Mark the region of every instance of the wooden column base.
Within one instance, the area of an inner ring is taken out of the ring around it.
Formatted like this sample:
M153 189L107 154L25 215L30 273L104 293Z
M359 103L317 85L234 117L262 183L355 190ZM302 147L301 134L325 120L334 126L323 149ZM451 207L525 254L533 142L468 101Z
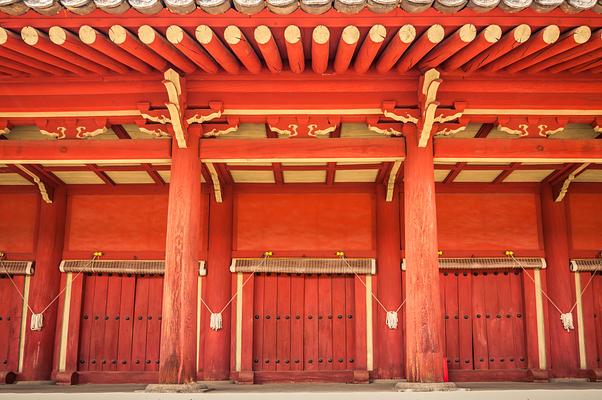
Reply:
M353 373L353 383L356 384L365 384L369 383L369 371L365 370L354 370Z
M15 372L11 371L0 371L0 384L14 384L16 381L17 376Z
M549 372L548 370L538 369L529 369L528 372L528 380L532 382L548 382L549 380Z
M254 384L254 371L242 371L238 373L238 378L236 379L236 383L241 384Z
M588 377L590 381L595 382L602 382L602 369L600 368L596 368L598 369L592 369L587 372L589 372L589 376Z
M55 380L57 384L62 385L74 385L78 384L79 379L78 374L76 371L65 371L63 372L57 372L56 375Z

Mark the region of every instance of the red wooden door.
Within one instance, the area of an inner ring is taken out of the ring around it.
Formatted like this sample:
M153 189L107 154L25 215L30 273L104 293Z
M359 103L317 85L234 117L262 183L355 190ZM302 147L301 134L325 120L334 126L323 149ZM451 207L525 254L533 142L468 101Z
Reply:
M526 369L526 354L525 331L522 291L522 274L518 271L469 271L446 271L441 273L441 282L444 311L445 340L447 361L450 369L480 370L485 369Z
M598 275L594 276L591 285L592 285L593 301L593 319L595 326L595 337L597 352L595 355L598 368L602 368L602 276ZM583 274L584 277L590 280L590 276ZM582 282L586 280L583 278ZM588 316L584 317L588 319Z
M19 348L19 341L21 328L22 310L23 301L10 280L5 274L0 274L0 344L0 371L11 371L16 372L18 368ZM16 275L11 278L22 293L24 289L24 276L18 276Z
M159 353L163 278L159 276L110 274L86 274L84 278L83 301L80 334L78 371L158 371L159 363Z
M354 346L355 328L348 321L354 322L354 294L353 275L318 274L293 274L259 273L255 275L254 296L254 323L253 370L258 371L304 371L308 372L321 371L353 370L355 353Z

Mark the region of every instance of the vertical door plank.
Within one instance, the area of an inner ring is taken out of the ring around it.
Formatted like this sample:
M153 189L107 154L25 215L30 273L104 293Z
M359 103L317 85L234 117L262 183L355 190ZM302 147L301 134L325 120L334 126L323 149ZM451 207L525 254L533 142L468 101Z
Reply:
M318 275L307 274L305 280L305 309L304 332L304 369L311 371L318 369Z
M90 370L90 352L92 329L92 323L94 316L94 304L95 284L96 276L81 274L78 279L82 279L83 283L82 298L83 296L83 304L81 318L81 322L79 346L79 356L78 370L85 371Z
M501 350L502 346L500 338L502 334L500 327L500 318L496 318L499 313L499 308L497 282L496 277L490 270L489 272L483 272L486 290L485 294L486 312L485 317L487 326L487 330L489 361L489 369L500 369L502 366L499 360L501 357Z
M319 278L318 302L319 306L318 315L318 329L319 333L318 346L318 366L320 370L332 370L333 357L332 352L332 340L333 336L332 325L332 277L328 274L321 274Z
M265 278L264 313L264 323L263 338L264 342L263 347L264 361L263 369L269 371L276 371L276 344L277 340L276 333L276 321L277 308L278 288L277 284L278 280L277 274L273 273L267 273Z
M161 318L163 291L163 276L149 276L149 292L146 341L146 358L145 371L159 371L159 366L160 341L161 333ZM192 331L192 328L190 333L196 335L196 325Z
M11 291L9 295L9 303L7 304L8 332L8 341L3 343L8 343L7 366L10 371L11 370L16 371L18 367L19 349L19 342L21 327L21 320L23 303L22 299L11 284ZM13 276L14 283L19 289L24 294L24 276L20 276Z
M105 274L98 274L95 281L95 289L93 310L93 314L90 357L91 357L90 366L90 370L97 371L102 370L103 362L106 363L106 359L103 359L104 353L104 341L106 322L106 312L108 288L108 276Z
M118 363L117 370L122 371L127 371L132 369L132 357L133 329L135 316L134 309L136 286L136 278L131 275L126 275L121 278L121 299L119 313L119 321L118 358Z
M144 371L145 366L146 352L147 321L148 309L149 287L149 280L144 274L136 277L137 282L136 287L134 310L133 341L132 350L132 371Z
M119 316L121 297L121 289L122 277L115 274L108 277L107 305L106 308L106 317L109 317L106 321L105 328L104 343L103 347L104 351L103 358L105 361L102 365L102 369L106 371L117 370L118 354L119 322L118 316Z
M333 348L333 369L338 370L345 370L346 346L345 311L346 303L346 279L344 275L337 275L332 277L332 294Z
M291 318L291 370L303 370L304 360L304 311L305 297L304 288L305 276L298 274L294 274L291 278L291 308L290 312Z
M11 322L9 318L10 316L9 308L7 306L11 301L11 297L18 296L8 277L4 273L0 277L0 343L7 343L9 339ZM0 347L0 365L4 365L5 362L8 363L9 351L9 346L4 345Z
M459 369L461 363L459 349L459 319L460 319L458 299L458 272L447 272L443 272L445 284L444 288L445 304L445 326L447 357L451 362L448 364L450 369Z
M472 276L469 271L461 271L458 277L458 288L459 324L459 346L460 368L471 370L473 369L473 351L472 312Z
M351 369L358 370L367 370L367 334L366 327L367 321L366 298L366 280L365 276L354 277L354 297L355 301L354 310L354 314L352 314L352 319L355 324L355 357L353 358L354 362Z
M263 332L265 317L264 305L265 287L265 281L266 277L265 274L256 274L254 278L254 313L253 317L254 353L253 370L263 370L265 365L263 350L264 336L264 330Z
M472 303L473 311L472 315L473 331L474 361L474 365L475 369L489 369L489 358L487 342L487 331L485 297L486 296L485 277L481 271L474 271L472 274Z
M276 337L277 345L276 362L277 360L276 369L279 371L290 371L291 363L290 357L291 353L291 275L282 273L277 276L277 294L278 292L276 318L277 332Z
M512 324L512 334L514 338L514 349L513 353L514 363L514 368L524 369L527 367L526 360L526 351L524 315L523 294L519 270L516 270L509 273L511 291L509 296L512 302L510 311Z

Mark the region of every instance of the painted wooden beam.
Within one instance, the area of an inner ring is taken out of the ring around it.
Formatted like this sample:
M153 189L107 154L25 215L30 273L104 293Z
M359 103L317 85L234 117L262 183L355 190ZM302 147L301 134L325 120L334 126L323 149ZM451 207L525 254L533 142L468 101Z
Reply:
M121 161L156 162L169 161L171 157L169 140L158 140L131 140L99 141L89 140L23 141L17 141L9 140L0 142L0 158L4 163L11 164L15 163L19 164L62 163L69 161L77 161L95 163L106 161L116 162Z
M424 70L437 67L446 60L471 43L476 37L476 27L471 24L465 24L457 30L423 58L418 65L419 70Z
M418 64L423 57L444 39L445 33L443 27L438 24L434 24L426 30L414 44L403 54L396 67L397 73L405 73Z
M442 70L448 72L457 70L481 53L499 41L502 36L502 31L499 25L489 25L479 33L476 39L452 56L441 66Z
M137 37L121 25L113 25L109 30L109 37L112 42L124 50L151 66L158 71L163 72L169 68L169 63L163 58L151 50L139 41Z
M401 27L387 45L381 55L376 65L376 71L382 74L389 72L412 43L416 37L416 30L414 26L407 24Z
M302 73L305 69L305 61L301 31L296 25L288 25L284 32L285 43L287 52L287 56L290 70L295 73Z
M589 140L581 140L567 139L563 140L537 139L520 140L516 139L489 139L485 140L477 139L442 139L434 138L435 161L476 161L483 160L512 162L516 161L561 162L602 162L602 141L593 139Z
M194 63L193 63L185 56L181 53L169 42L165 38L149 25L143 25L138 28L138 37L142 43L146 45L156 53L181 71L188 73L195 72L197 69Z
M325 25L319 25L312 31L312 42L311 46L312 62L312 68L315 73L320 74L325 73L328 67L329 55L329 51L330 31Z
M385 39L387 34L386 28L382 25L378 24L371 27L366 37L359 50L355 60L354 68L357 73L364 73L368 71L370 67Z
M230 48L249 72L256 74L262 71L262 64L252 47L245 36L239 28L233 25L229 25L224 32L224 38Z
M204 162L215 162L263 160L283 161L290 160L325 160L329 161L338 160L352 160L373 161L382 160L392 161L404 159L405 151L404 141L396 139L346 139L296 140L275 140L266 138L250 140L240 139L218 140L201 140L201 157Z
M359 41L360 33L358 28L352 25L349 25L343 29L340 39L338 43L333 68L336 73L345 73L349 67Z
M167 40L194 63L204 71L212 74L218 72L218 67L216 63L198 43L186 32L180 27L176 25L172 25L167 28L166 35Z
M282 71L283 66L282 61L278 47L273 37L271 30L266 25L261 25L254 29L254 38L269 70L273 73L278 73Z
M462 68L467 72L473 72L481 68L503 56L524 43L531 37L531 28L525 24L521 24L505 34L504 34L502 38L493 45L480 53Z

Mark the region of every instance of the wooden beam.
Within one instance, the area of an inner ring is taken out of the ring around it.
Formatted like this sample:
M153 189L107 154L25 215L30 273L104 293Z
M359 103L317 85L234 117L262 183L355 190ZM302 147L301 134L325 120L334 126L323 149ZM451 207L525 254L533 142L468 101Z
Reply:
M312 68L315 73L320 74L325 73L328 67L329 55L329 47L330 33L327 27L323 25L319 25L312 31L312 44L311 48L312 58Z
M443 27L437 23L428 28L412 46L411 48L404 53L396 67L397 73L404 73L408 71L413 67L419 63L422 58L438 44L442 41L445 35Z
M130 32L121 25L113 25L109 30L109 37L111 41L127 52L148 64L158 71L163 72L169 68L169 63L163 58L151 50L143 44Z
M49 30L48 37L54 44L92 61L108 69L118 73L126 73L130 71L127 67L108 56L95 50L92 48L83 44L78 37L59 26L52 26Z
M119 139L131 139L130 135L128 133L122 125L111 125L110 127L111 129Z
M473 72L483 67L508 53L528 40L531 35L531 28L525 24L521 24L505 34L499 41L485 50L465 65L463 69L467 72Z
M218 66L202 47L186 32L180 27L176 25L172 25L167 28L166 35L167 40L201 69L208 73L216 73L218 70Z
M4 47L0 47L0 56L6 60L10 60L19 64L54 75L64 75L66 71L54 66L29 57L24 57L23 54L19 53Z
M339 41L337 47L333 68L336 73L343 73L347 71L352 59L359 41L360 33L358 28L352 25L344 27Z
M273 73L278 73L282 71L283 66L281 57L276 43L269 28L263 24L254 29L254 38L269 70Z
M82 163L122 162L164 162L170 160L170 141L161 139L151 140L127 140L101 141L89 140L85 141L77 140L35 141L19 141L9 140L0 142L0 157L3 163L14 164L59 164L68 161L78 161Z
M386 28L382 25L378 24L371 27L366 37L359 50L355 60L354 68L357 73L364 73L368 71L370 67L385 39L387 34Z
M147 163L143 163L142 166L144 169L155 183L159 185L164 186L166 183L158 172L153 168L151 164Z
M201 140L201 160L209 162L264 161L279 162L308 160L313 161L364 161L368 162L377 161L394 161L403 159L405 152L405 146L402 140L385 138L381 139L350 139L292 140L275 140L267 138L250 140L240 139L218 140Z
M579 26L564 34L560 38L556 43L546 48L545 48L530 56L514 63L505 69L506 72L515 73L550 59L562 53L587 42L591 36L591 29L586 26Z
M0 66L2 66L1 72L16 76L21 76L26 74L33 76L48 76L48 73L41 71L37 69L6 58L0 58Z
M256 74L262 71L262 64L255 52L242 32L239 28L233 25L229 25L224 32L224 38L230 48L249 72Z
M446 60L471 43L476 37L476 27L472 24L465 24L457 30L450 36L442 42L425 57L419 62L418 67L420 70L424 70L437 67Z
M205 49L221 66L226 71L233 74L237 74L240 70L240 66L237 60L214 33L208 25L199 25L195 31L195 36L197 40Z
M556 25L549 25L539 31L524 44L512 50L496 60L488 64L483 70L489 72L496 72L516 62L527 58L538 51L541 50L554 43L560 38L560 28Z
M84 75L89 74L89 71L79 67L46 53L23 42L20 37L5 29L0 27L0 46L7 48L21 55L21 57L34 59L60 68L66 71L79 75Z
M159 33L149 25L143 25L138 28L138 37L142 43L146 45L156 53L181 71L188 73L195 72L197 69L194 63L193 63L181 53Z
M597 61L598 59L602 57L602 48L591 52L571 59L556 65L547 69L547 72L557 73L562 72L569 70L577 70L593 61Z
M476 39L447 60L442 66L443 71L449 72L457 70L465 64L499 41L502 36L502 31L499 25L489 25L481 31Z
M536 139L521 140L515 139L445 139L435 138L435 159L438 163L442 161L467 162L473 161L522 162L602 162L602 141L593 139L587 140L563 139L564 140Z
M104 54L133 69L141 73L147 73L152 71L152 68L147 64L138 58L133 56L110 41L104 35L87 25L82 25L79 30L79 37L82 42L96 50L100 53Z
M596 32L592 33L588 41L575 47L558 54L557 56L548 58L532 66L525 69L524 72L531 73L539 72L566 61L577 59L579 57L602 48L602 29L598 29Z
M390 71L414 40L416 36L416 30L413 25L406 24L400 28L390 41L382 53L376 65L376 71L382 74Z
M602 59L599 59L593 62L588 62L571 69L568 71L574 74L576 73L591 72L595 73L599 71L602 66Z
M479 129L475 135L474 138L483 138L487 137L494 127L494 123L483 123L479 128Z
M305 61L302 38L300 29L295 25L290 25L286 27L284 34L285 42L289 67L293 73L302 73L305 69Z
M96 164L86 164L86 165L90 171L94 172L104 183L113 186L115 186L115 182L103 171L100 170Z

